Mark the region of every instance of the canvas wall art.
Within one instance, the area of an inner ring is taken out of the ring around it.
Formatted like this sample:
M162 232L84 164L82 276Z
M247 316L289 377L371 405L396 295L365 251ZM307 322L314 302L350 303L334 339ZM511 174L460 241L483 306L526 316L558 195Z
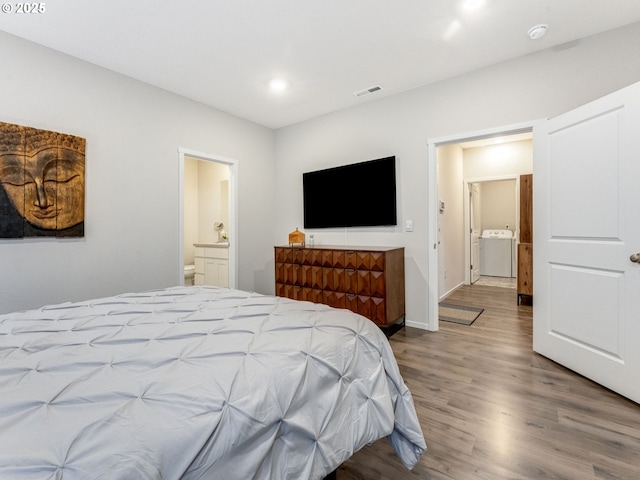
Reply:
M85 171L85 154L86 140L80 137L56 132L0 122L0 238L40 237L44 236L65 237L84 237Z

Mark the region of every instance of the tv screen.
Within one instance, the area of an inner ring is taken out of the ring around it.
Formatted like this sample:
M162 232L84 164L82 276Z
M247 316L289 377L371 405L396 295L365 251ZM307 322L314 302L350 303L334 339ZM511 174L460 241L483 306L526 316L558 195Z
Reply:
M397 224L396 205L396 185L395 156L316 171L303 173L303 194L304 228L327 228L377 226L391 226Z

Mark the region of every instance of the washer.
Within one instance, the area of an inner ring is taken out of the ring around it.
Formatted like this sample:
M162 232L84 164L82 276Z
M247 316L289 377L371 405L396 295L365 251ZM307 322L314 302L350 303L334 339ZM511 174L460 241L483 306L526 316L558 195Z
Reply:
M512 277L512 256L513 232L509 230L492 229L483 231L480 241L480 275L502 277Z

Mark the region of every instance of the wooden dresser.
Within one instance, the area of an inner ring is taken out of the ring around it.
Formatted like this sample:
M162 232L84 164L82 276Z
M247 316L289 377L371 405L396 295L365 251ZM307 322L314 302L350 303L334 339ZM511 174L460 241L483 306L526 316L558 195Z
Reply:
M405 315L405 297L404 248L390 247L359 247L321 246L310 247L296 246L275 246L275 279L277 296L326 304L333 307L350 309L370 319L382 328L403 322Z

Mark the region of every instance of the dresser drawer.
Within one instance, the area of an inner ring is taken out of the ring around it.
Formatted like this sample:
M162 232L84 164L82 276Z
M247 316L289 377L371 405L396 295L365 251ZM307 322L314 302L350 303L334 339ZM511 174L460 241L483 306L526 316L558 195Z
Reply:
M365 316L380 326L386 326L403 321L405 313L404 288L404 249L400 247L358 248L321 246L309 247L275 246L275 267L276 295L301 300L323 303L336 308L346 308Z

